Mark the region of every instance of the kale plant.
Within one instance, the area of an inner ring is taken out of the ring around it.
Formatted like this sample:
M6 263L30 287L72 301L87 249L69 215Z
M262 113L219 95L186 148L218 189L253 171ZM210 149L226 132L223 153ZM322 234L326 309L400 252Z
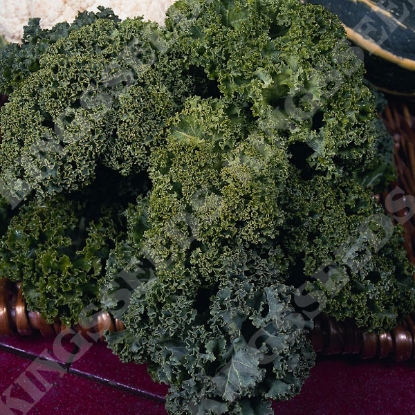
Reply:
M372 196L393 178L392 140L377 118L375 94L365 85L363 63L348 44L340 20L321 7L290 0L179 0L168 9L165 27L138 18L121 21L108 10L80 15L74 23L43 32L33 20L22 45L7 48L1 59L0 90L11 94L0 114L3 136L0 151L0 193L16 210L0 206L0 214L8 218L0 242L0 275L21 281L28 304L52 321L57 316L73 323L89 304L98 304L124 322L125 331L107 334L108 344L123 361L146 362L154 379L171 385L166 405L170 414L271 414L269 399L287 399L299 392L315 357L307 336L314 316L323 311L339 320L353 318L365 331L391 330L415 305L413 270L402 244L403 227L394 223Z

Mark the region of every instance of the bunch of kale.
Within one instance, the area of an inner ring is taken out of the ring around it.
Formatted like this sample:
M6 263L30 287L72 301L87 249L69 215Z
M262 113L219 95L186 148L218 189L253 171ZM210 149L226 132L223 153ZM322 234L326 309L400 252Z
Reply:
M41 30L37 20L32 20L21 45L7 45L0 55L0 91L9 94L9 101L0 111L3 139L0 149L0 212L6 224L0 228L0 276L21 281L28 305L52 321L56 316L73 323L93 301L125 323L126 330L106 336L110 346L124 361L147 362L153 378L171 385L166 406L171 414L271 414L269 399L286 399L298 392L315 359L306 334L312 323L306 319L322 310L340 320L351 317L367 330L388 330L415 306L413 271L402 245L402 228L394 225L371 195L391 178L390 139L376 117L375 98L363 82L363 64L350 49L339 21L319 6L303 5L296 0L179 0L169 9L165 27L138 18L121 21L108 9L80 14L73 24L61 24L50 30ZM128 287L129 297L120 300L118 293Z

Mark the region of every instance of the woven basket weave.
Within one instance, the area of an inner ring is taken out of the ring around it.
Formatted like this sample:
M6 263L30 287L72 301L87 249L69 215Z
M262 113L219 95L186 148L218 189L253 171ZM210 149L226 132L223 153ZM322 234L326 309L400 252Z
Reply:
M366 333L357 327L353 320L338 322L331 318L321 314L314 319L314 328L310 334L310 339L317 353L326 355L341 354L352 354L357 355L364 359L371 358L392 358L399 362L415 358L415 309L413 313L407 316L402 323L389 332L380 334ZM397 182L392 183L393 187L397 185L404 190L406 195L415 195L415 115L415 106L409 102L404 104L390 101L382 116L384 122L394 139L395 145L395 162L398 174ZM6 279L0 279L0 335L7 335L16 334L28 337L37 331L46 337L55 336L66 327L57 319L53 324L49 324L41 317L40 313L27 310L22 291L19 283L12 283ZM76 331L86 331L99 333L102 340L104 331L119 331L124 329L123 323L104 312L94 314L93 324L89 322L87 330L80 324L72 328ZM404 223L405 231L404 237L405 245L410 261L415 264L415 218L413 217ZM378 196L381 203L383 196Z

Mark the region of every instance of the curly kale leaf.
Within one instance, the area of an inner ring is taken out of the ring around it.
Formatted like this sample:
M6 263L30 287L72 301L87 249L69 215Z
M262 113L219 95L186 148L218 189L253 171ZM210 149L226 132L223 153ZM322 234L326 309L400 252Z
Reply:
M29 78L31 74L39 70L40 66L39 60L52 44L56 43L59 39L68 37L70 33L79 29L84 26L92 24L98 19L107 19L115 22L119 21L118 17L113 14L112 10L99 7L99 12L84 12L80 13L71 24L64 22L57 24L51 29L40 29L40 18L31 18L28 23L24 28L24 33L21 44L11 43L6 45L0 49L0 92L7 94L12 92Z
M292 289L282 284L267 286L257 285L254 276L246 278L241 267L239 276L228 277L210 291L200 288L195 298L193 283L188 283L189 289L185 289L186 281L182 282L183 289L177 290L173 281L156 280L144 290L140 288L133 293L129 307L122 318L127 327L124 332L109 334L107 339L111 348L124 360L144 361L151 358L150 371L156 380L171 384L166 406L170 414L187 414L198 413L204 406L215 414L226 413L232 414L245 413L250 408L257 407L258 414L269 413L268 399L285 399L298 393L314 362L314 353L304 334L305 324L290 305Z
M222 397L227 401L233 402L243 391L255 386L257 382L261 381L263 377L263 371L258 367L262 356L259 350L245 345L238 338L239 342L235 342L232 357L229 363L225 369L222 369L218 375L214 377L214 382L219 390L223 391Z
M30 310L39 311L50 323L57 317L68 325L77 322L82 311L92 303L96 302L98 280L105 274L105 262L114 243L122 235L123 223L119 219L119 207L100 204L95 200L88 202L82 201L86 197L70 198L61 195L40 203L34 199L20 207L18 212L11 220L6 232L0 240L0 275L15 281L21 281L25 299Z
M330 301L319 298L319 310L334 313L339 320L350 317L354 314L358 323L369 330L390 328L414 307L412 270L399 237L399 229L389 229L393 225L380 226L376 238L386 244L384 251L376 240L361 241L362 228L378 218L386 218L381 207L374 202L371 192L355 181L353 175L336 178L319 174L309 175L309 167L304 161L307 154L302 145L290 145L285 152L282 137L265 137L253 122L248 123L244 109L227 104L226 100L190 99L183 110L171 124L167 144L153 153L150 171L153 187L149 201L149 220L152 226L146 233L146 254L161 269L165 269L178 280L196 279L208 284L213 283L236 264L245 254L243 249L252 249L249 262L251 270L274 269L279 280L304 288L307 281L321 275L321 269L337 263L336 273L321 282L327 288L324 292ZM353 267L343 251L354 248L356 257ZM385 248L394 251L398 261L385 261ZM404 301L397 301L403 292L407 293ZM235 124L243 128L233 134ZM369 258L365 263L361 258Z
M353 179L335 181L320 176L303 182L300 172L292 170L290 184L290 195L281 202L287 212L281 243L290 254L289 275L287 282L310 291L311 298L301 296L296 299L297 306L313 305L312 309L306 309L304 314L311 318L322 311L341 320L354 317L360 326L372 331L386 330L394 327L399 320L415 306L413 294L414 284L412 279L413 269L406 255L401 234L403 230L398 226L394 226L382 207L376 203L370 190L364 188Z
M360 182L362 186L371 188L374 193L383 192L388 186L392 182L397 179L397 174L394 162L394 142L393 138L384 125L380 118L377 122L378 137L376 143L376 157L375 157L361 169L355 171L356 180Z
M32 192L45 196L63 191L68 192L79 190L91 184L96 176L96 170L99 165L112 168L126 175L138 173L147 167L150 150L160 139L166 121L174 112L175 105L163 80L153 68L157 51L153 38L158 36L157 25L138 18L121 22L111 19L99 18L59 39L45 51L39 59L39 69L13 91L9 103L3 107L0 116L3 134L3 140L0 150L1 180L8 199L24 200Z
M415 288L413 282L414 266L409 263L405 250L403 249L402 230L398 225L394 227L390 219L383 215L374 215L360 225L356 230L352 239L339 248L336 262L331 265L333 272L307 283L307 289L312 297L316 299L325 313L334 317L339 321L350 318L354 319L359 326L375 332L392 330L405 316L415 306L414 301ZM342 278L338 279L339 273L343 274Z
M155 277L154 266L143 254L143 234L150 227L147 220L148 198L139 196L135 204L130 204L124 213L126 224L126 239L121 238L110 252L106 264L106 272L104 277L99 280L99 299L103 310L108 311L116 318L122 319L123 315L127 309L130 302L130 298L134 290L147 290L147 285L151 285Z
M277 139L273 139L254 129L248 128L250 118L243 106L236 103L229 104L227 100L190 98L186 103L185 109L172 122L166 145L154 151L151 158L150 175L153 185L150 197L149 218L152 227L146 234L147 256L161 267L183 263L189 273L201 273L206 281L215 281L221 269L232 266L235 246L255 247L258 257L257 267L262 254L264 263L269 259L267 266L284 270L284 266L277 258L282 255L275 241L278 235L278 225L283 222L284 215L275 201L284 189L288 162L285 152L280 147ZM184 278L182 269L178 268L178 278Z
M116 139L112 140L111 151L104 155L103 164L127 176L146 169L148 165L148 160L152 149L158 147L163 141L164 127L168 118L174 113L175 109L174 99L168 88L160 80L148 73L145 82L131 86L127 92L119 96L119 107L117 113L117 119L114 123L116 130Z
M98 283L105 275L108 256L118 239L122 239L127 227L123 213L128 204L135 201L138 195L147 194L149 184L147 176L135 175L125 178L110 169L100 168L97 179L87 189L67 195L60 194L46 199L32 198L14 210L4 201L0 214L4 213L7 226L0 236L0 275L15 281L21 281L24 294L29 309L40 312L49 322L58 317L68 324L78 322L80 314L87 313L91 310L91 306L98 307Z
M315 170L341 174L345 169L354 170L373 156L373 144L376 139L376 129L373 118L375 103L371 92L363 84L363 64L355 55L347 43L340 20L320 7L303 5L297 1L261 0L250 2L242 0L229 1L208 1L182 0L174 3L168 11L167 28L172 34L171 49L182 55L184 64L191 70L196 67L203 71L210 80L217 83L217 89L221 95L245 100L268 134L284 134L288 143L305 142L311 151L307 163Z

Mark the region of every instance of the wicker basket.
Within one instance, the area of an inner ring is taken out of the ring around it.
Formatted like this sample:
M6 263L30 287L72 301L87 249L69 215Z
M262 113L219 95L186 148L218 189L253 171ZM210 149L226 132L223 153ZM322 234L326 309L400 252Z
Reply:
M351 320L339 322L322 314L314 319L314 328L309 335L316 353L327 355L338 354L352 354L357 355L364 359L373 358L385 358L390 357L398 361L405 361L415 357L415 309L413 314L407 316L404 321L390 332L380 334L366 333ZM395 146L395 162L398 173L398 181L392 185L397 185L404 190L407 195L415 195L415 126L414 107L409 103L404 104L390 101L382 117L386 126L394 138ZM49 324L41 317L40 313L27 310L19 283L12 283L6 279L0 279L0 335L16 334L28 337L38 330L43 336L55 336L66 327L57 319L53 324ZM123 323L104 312L94 314L93 327L89 321L88 332L99 333L102 340L104 330L119 331L124 329ZM410 261L415 264L415 218L413 217L404 223L405 231L404 240ZM78 331L86 331L80 323L72 329Z

